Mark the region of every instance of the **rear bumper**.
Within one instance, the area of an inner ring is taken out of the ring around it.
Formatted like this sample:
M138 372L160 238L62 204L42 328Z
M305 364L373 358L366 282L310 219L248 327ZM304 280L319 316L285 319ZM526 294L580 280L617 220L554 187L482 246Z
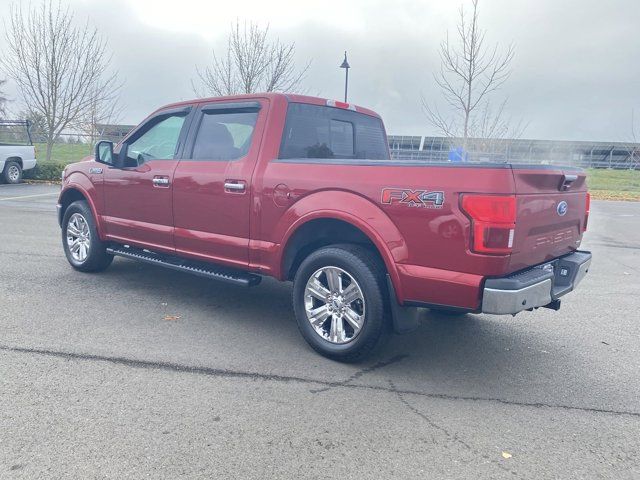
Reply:
M492 278L485 281L483 292L481 312L492 314L515 314L521 311L546 306L557 309L559 305L559 298L574 290L587 273L591 262L591 252L577 251L541 265L501 278Z
M23 166L23 170L27 170L32 169L36 166L37 162L38 161L34 158L35 159L24 159L22 160Z

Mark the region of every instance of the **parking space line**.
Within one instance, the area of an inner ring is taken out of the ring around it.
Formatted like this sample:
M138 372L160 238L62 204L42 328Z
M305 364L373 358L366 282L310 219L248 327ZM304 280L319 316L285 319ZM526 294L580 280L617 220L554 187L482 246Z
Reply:
M31 195L27 195L12 197L0 198L0 201L18 200L22 199L39 197L48 196L59 195L59 192L51 192L53 193L35 194Z

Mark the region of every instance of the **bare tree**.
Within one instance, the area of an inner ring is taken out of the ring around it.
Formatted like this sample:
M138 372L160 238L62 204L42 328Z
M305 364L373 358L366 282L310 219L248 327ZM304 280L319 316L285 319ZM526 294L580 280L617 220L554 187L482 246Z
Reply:
M203 70L196 69L200 85L192 81L192 86L196 95L212 94L218 96L232 95L246 93L281 91L291 92L298 90L310 65L310 61L300 70L296 69L295 60L295 44L283 44L278 40L272 41L268 39L269 27L261 28L253 23L245 23L241 26L238 20L232 27L227 40L227 51L220 57L213 51L213 62Z
M99 95L96 93L92 95L94 102L86 110L83 116L71 125L73 127L86 135L88 142L91 146L95 145L99 138L105 134L105 126L114 124L121 120L123 108L119 101L118 89L114 89L110 95L106 96Z
M434 74L434 79L442 92L447 108L446 114L434 103L430 103L423 96L422 103L429 122L445 136L461 138L465 148L470 138L504 138L508 136L515 137L521 135L524 127L521 121L514 125L511 118L505 115L506 99L496 107L492 107L490 95L502 86L511 73L510 66L515 54L515 47L510 44L504 52L500 52L497 45L490 47L485 44L485 31L480 28L478 18L478 0L472 0L472 11L470 19L461 5L455 40L450 40L448 32L445 40L441 42L439 54L441 62L440 70Z
M53 143L65 129L87 116L92 108L111 97L117 88L117 74L104 74L109 70L111 58L107 53L106 44L95 29L87 23L82 26L77 25L69 8L49 0L34 8L24 11L21 4L12 6L5 35L7 46L5 55L0 59L0 63L17 85L26 110L43 117L45 123L46 159L50 161Z
M3 86L6 82L6 79L0 79L0 115L5 115L6 113L6 103L8 100L6 96L5 95L4 90L2 90Z

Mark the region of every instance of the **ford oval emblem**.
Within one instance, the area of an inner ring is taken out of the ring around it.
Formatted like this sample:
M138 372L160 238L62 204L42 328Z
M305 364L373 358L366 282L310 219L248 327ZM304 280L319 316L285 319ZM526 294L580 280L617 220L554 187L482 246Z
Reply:
M568 205L566 201L562 201L558 203L557 208L557 213L559 216L563 216L567 213L568 207Z

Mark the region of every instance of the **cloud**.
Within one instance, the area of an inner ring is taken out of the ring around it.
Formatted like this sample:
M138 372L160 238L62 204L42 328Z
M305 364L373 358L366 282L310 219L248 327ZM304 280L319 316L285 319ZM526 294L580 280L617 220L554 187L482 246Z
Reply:
M201 0L162 1L72 0L70 4L80 20L89 17L108 41L113 54L113 65L125 82L122 92L125 123L136 123L157 107L170 102L193 97L190 80L195 77L195 67L207 65L213 49L223 49L230 24L238 18L270 23L271 35L287 42L295 42L299 65L313 60L304 85L311 94L340 99L344 89L344 71L339 68L344 50L348 50L350 66L349 101L375 109L384 117L389 134L435 134L421 111L420 97L440 98L431 73L438 68L438 45L447 30L455 30L458 3L447 0L429 2L405 0L394 2L376 0L291 2L286 0L217 2ZM506 44L513 41L518 46L512 76L498 96L509 98L508 113L529 122L525 137L533 138L592 140L627 140L632 106L640 109L636 86L640 71L640 42L635 41L637 26L632 13L638 9L634 0L621 0L611 3L589 0L537 0L495 0L480 2L481 24L488 30L487 42ZM0 7L0 15L6 17L8 6L3 3Z

